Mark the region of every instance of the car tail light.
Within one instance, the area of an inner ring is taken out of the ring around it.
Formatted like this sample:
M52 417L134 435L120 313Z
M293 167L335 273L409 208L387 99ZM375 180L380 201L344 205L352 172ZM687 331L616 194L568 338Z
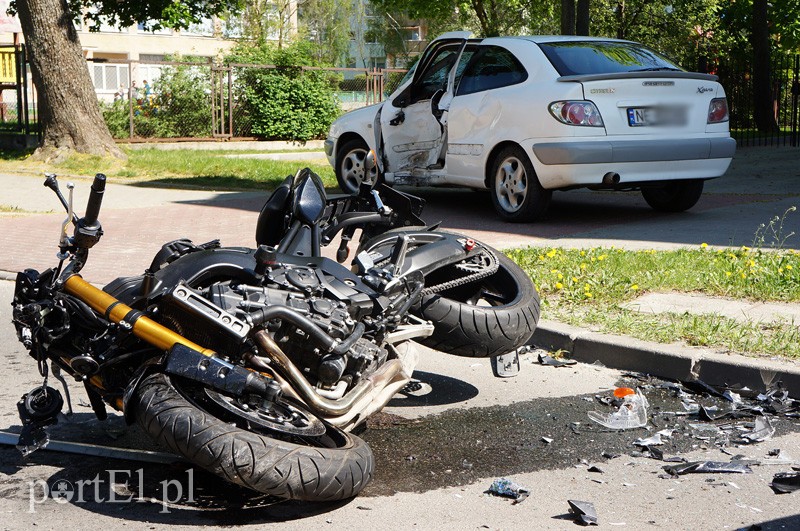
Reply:
M559 121L568 125L583 126L602 127L604 124L597 107L591 101L558 101L550 104L549 109L550 113Z
M726 98L715 98L711 100L711 101L709 106L707 124L717 123L729 121L729 112Z

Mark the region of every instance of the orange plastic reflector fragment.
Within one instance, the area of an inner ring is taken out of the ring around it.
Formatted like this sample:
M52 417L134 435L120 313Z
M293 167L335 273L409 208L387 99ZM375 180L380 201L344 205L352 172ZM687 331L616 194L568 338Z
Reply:
M615 397L620 398L622 398L628 395L636 394L634 393L636 392L632 389L627 387L622 387L620 388L616 388L613 393Z

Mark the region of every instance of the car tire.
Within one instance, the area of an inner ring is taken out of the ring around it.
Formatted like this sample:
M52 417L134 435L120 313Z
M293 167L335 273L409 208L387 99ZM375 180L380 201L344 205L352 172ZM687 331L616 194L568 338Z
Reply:
M356 138L345 142L337 151L335 162L335 173L339 186L344 193L351 194L357 194L361 183L365 177L365 160L370 148L361 138ZM372 170L372 181L377 176L378 170L376 168Z
M530 160L522 149L517 146L508 146L500 151L494 159L490 169L488 183L492 196L493 205L499 216L504 220L510 222L525 222L534 221L542 218L546 212L552 193L541 186Z
M643 197L650 207L657 211L666 212L680 212L685 211L693 207L698 201L702 194L704 185L704 181L699 179L691 180L678 180L670 181L650 186L642 187L641 192Z

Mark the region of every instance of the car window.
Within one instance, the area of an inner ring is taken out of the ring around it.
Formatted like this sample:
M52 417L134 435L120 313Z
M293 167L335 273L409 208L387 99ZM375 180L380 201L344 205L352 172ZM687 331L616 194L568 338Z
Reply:
M638 71L648 71L671 70L681 71L682 69L658 53L639 44L628 42L596 41L568 41L564 42L539 43L539 46L561 76L614 73Z
M496 46L485 46L472 56L461 77L456 95L463 95L513 85L524 81L528 76L527 71L511 52L504 48Z
M448 75L455 60L460 48L460 44L454 44L451 46L447 46L437 51L435 56L429 61L428 66L418 79L413 90L412 103L415 102L430 99L439 90L445 90L447 85Z

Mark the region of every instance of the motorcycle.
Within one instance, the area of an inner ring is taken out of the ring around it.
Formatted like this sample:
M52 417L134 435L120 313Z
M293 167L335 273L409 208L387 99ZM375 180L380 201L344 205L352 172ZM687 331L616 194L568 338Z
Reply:
M100 173L94 179L84 217L74 214L71 187L66 200L53 174L44 183L55 192L68 214L60 231L58 265L45 271L26 270L17 274L12 317L20 340L36 361L44 383L23 396L18 405L23 427L17 447L26 455L48 443L46 427L54 423L64 404L60 391L47 385L49 374L61 380L69 400L64 372L83 384L97 418L104 421L108 405L174 453L228 481L274 496L309 501L339 500L357 495L373 476L374 460L369 446L353 432L410 382L421 344L455 355L493 357L510 352L527 343L539 319L539 297L529 277L514 262L484 243L425 224L420 217L424 200L372 181L363 183L357 194L328 196L319 177L306 168L287 178L269 197L258 217L255 248L222 247L217 240L199 245L185 239L165 243L143 274L118 278L100 290L82 278L80 272L104 232L98 219L107 179ZM322 249L339 239L335 260L322 256ZM350 245L358 245L348 268Z

